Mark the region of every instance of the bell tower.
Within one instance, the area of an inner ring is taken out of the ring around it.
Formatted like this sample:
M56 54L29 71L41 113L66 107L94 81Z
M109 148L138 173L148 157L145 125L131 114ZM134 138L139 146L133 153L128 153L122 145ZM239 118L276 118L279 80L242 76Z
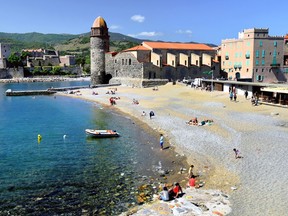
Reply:
M105 53L110 51L109 50L109 35L107 25L105 21L102 17L98 16L95 20L92 27L91 26L90 45L91 55L90 59L91 69L91 82L92 86L98 84L104 84L107 82L105 78L106 74L105 69Z

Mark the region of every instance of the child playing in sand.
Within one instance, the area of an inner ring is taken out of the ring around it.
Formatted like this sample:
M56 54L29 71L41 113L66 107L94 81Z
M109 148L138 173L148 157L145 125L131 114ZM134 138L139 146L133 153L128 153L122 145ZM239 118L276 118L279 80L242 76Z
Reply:
M234 148L233 150L235 154L235 158L238 159L238 158L242 158L240 155L240 151L238 149Z
M188 172L188 178L190 178L194 176L193 173L193 171L194 165L190 165Z
M192 178L191 176L187 184L187 187L191 187L192 188L196 186L196 180L193 175Z

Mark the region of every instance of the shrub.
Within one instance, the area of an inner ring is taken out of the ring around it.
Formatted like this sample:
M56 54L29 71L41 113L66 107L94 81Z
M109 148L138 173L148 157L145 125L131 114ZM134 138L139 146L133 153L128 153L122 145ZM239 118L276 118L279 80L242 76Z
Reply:
M61 71L61 67L59 66L56 66L52 67L52 72L51 70L52 74L57 75L59 75Z

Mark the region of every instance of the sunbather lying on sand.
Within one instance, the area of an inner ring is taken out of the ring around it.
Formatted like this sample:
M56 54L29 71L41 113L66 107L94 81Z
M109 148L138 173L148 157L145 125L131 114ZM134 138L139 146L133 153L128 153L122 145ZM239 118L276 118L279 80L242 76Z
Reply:
M186 123L186 124L193 125L198 125L198 120L196 116L195 118L193 118L187 122Z

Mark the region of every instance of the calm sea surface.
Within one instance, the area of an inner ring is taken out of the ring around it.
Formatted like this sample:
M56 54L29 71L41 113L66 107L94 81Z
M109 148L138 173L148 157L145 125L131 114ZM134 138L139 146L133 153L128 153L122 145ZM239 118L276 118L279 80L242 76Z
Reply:
M0 215L79 215L83 214L106 215L115 215L127 210L127 208L135 205L135 196L138 191L138 186L146 182L148 178L144 178L148 169L159 163L157 155L153 155L150 142L159 144L157 139L134 124L132 120L110 111L102 109L101 105L68 97L36 96L5 97L5 91L10 88L14 90L35 89L46 89L52 86L57 87L89 85L89 82L79 82L34 83L0 84ZM85 128L116 129L122 136L118 138L106 139L90 139L85 133ZM37 138L39 133L43 137L39 144Z

